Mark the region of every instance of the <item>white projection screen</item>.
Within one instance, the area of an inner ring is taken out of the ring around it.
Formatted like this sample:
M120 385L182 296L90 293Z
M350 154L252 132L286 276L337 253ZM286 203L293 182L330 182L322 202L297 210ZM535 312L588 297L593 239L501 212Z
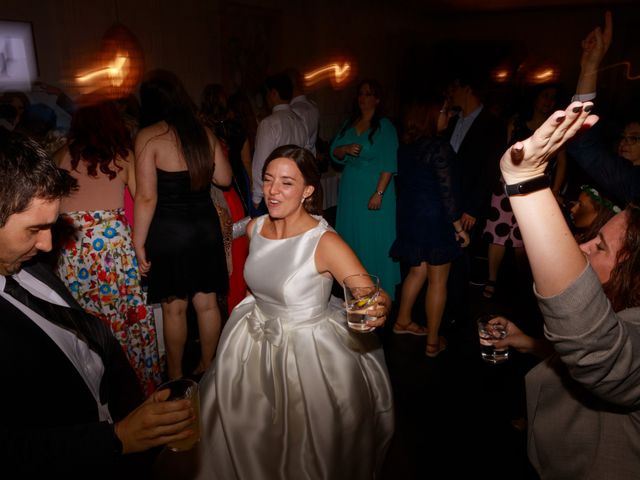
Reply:
M36 80L38 73L37 60L31 22L7 21L0 20L0 91L30 91L32 82Z

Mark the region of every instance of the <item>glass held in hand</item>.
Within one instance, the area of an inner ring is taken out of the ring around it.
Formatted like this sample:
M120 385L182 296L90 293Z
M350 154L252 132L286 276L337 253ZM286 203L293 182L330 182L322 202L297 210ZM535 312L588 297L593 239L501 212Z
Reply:
M508 347L497 349L494 344L507 336L506 325L494 319L495 315L484 315L477 319L477 323L481 356L484 361L493 364L498 364L504 362L508 359L509 353Z
M166 401L186 399L191 401L192 407L195 413L195 421L189 426L194 432L194 434L185 439L173 442L167 445L168 449L175 452L186 451L192 449L200 439L200 412L199 391L198 384L192 380L184 378L166 382L158 387L158 391L168 389L172 391Z
M365 274L357 274L346 277L343 284L347 318L347 324L350 329L357 332L371 332L376 328L368 324L368 320L375 320L377 317L369 315L369 310L377 305L377 299L380 294L379 279L377 276Z

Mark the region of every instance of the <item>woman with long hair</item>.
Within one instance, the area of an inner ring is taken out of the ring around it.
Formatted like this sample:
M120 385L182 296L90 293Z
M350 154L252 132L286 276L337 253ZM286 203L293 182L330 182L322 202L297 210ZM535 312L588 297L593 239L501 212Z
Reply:
M545 322L545 335L553 349L545 342L532 342L511 323L497 317L491 322L507 324L507 336L495 345L500 349L509 345L519 350L542 354L554 353L529 372L526 379L529 438L529 459L541 478L633 478L639 469L638 440L640 433L640 359L639 350L640 283L640 209L632 204L604 225L597 237L579 247L572 236L551 190L540 180L548 159L559 146L583 128L594 124L598 118L590 114L593 103L574 102L563 111L556 112L528 139L515 144L501 159L501 169L506 185L529 185L527 194L512 194L511 203L522 232L535 283L535 289Z
M393 298L396 286L400 280L399 266L389 257L389 250L395 238L396 212L395 186L392 177L396 173L398 140L395 127L382 113L381 99L382 95L380 84L373 80L364 80L357 86L358 95L351 114L334 139L330 148L331 157L336 162L344 165L340 183L336 220L336 229L358 256L367 270L380 278L381 283Z
M580 188L581 192L576 201L571 204L570 211L571 222L577 243L584 243L596 237L601 229L615 214L620 213L621 209L616 205L606 196L590 185L582 185Z
M437 137L437 124L440 107L434 102L413 102L405 115L403 141L398 151L398 182L397 237L391 249L391 256L399 259L411 267L402 285L400 305L393 331L397 334L427 335L426 356L435 357L445 348L445 341L438 333L447 297L447 283L451 262L462 253L461 247L467 247L470 235L461 227L459 206L460 188L453 169L455 154L449 143ZM425 309L428 328L421 327L412 320L412 310L418 295L426 280L428 284L425 301Z
M196 108L181 83L174 74L162 70L152 72L141 85L140 92L142 110L141 129L136 139L136 168L139 180L135 198L135 222L134 243L142 274L148 275L148 294L150 303L160 302L162 307L169 379L183 377L182 358L187 335L187 302L192 302L196 312L200 340L201 358L195 373L203 372L210 364L215 353L221 327L221 318L216 294L225 294L228 287L226 262L219 219L210 195L210 182L223 186L230 184L231 170L219 142L211 131L200 122Z
M344 315L344 306L330 302L333 279L341 283L348 275L367 273L354 253L320 215L322 200L319 167L310 151L293 144L277 148L266 160L263 170L263 191L268 214L251 221L247 228L250 239L250 253L246 263L245 276L251 292L234 310L225 327L214 364L200 382L202 422L198 479L308 478L319 479L377 479L393 430L393 409L391 391L382 349L375 334L349 332ZM389 296L382 290L369 311L368 326L383 326L390 305Z
M248 239L244 234L237 238L233 238L233 223L237 222L248 216L250 210L251 194L250 186L251 168L251 157L248 139L241 124L230 116L226 94L222 86L218 84L209 84L204 89L201 96L200 115L203 121L223 143L232 171L232 182L230 187L221 189L212 185L212 195L221 218L228 218L228 223L222 227L225 238L225 247L230 269L229 292L227 299L227 306L229 314L246 294L246 284L243 273L245 260L248 254ZM224 202L225 206L218 206Z
M504 194L504 183L502 179L496 183L491 200L491 208L489 212L483 236L489 242L488 251L488 276L483 293L484 298L490 299L494 297L500 267L504 258L507 248L512 248L520 270L526 262L526 258L520 230L512 212L508 197ZM508 145L512 145L516 142L528 137L541 125L555 109L559 92L559 86L555 84L542 84L534 87L528 95L524 107L520 113L512 118L508 125L507 132ZM566 165L566 153L561 149L548 164L547 173L552 178L552 190L558 199L560 196L560 191L565 179Z
M56 154L57 163L79 181L79 191L61 202L62 220L74 232L62 245L58 266L58 273L80 304L107 324L121 344L137 374L145 391L150 394L161 381L161 366L158 352L155 323L152 308L145 306L146 298L141 288L139 271L133 246L131 232L124 210L125 186L135 195L136 183L132 140L113 103L101 102L80 107L72 117L67 146Z

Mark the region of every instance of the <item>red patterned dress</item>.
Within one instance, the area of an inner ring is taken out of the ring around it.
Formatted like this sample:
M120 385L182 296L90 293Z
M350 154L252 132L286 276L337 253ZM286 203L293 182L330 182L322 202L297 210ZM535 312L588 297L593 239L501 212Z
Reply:
M86 311L98 317L109 326L120 343L147 394L152 393L161 380L161 364L158 351L155 323L152 307L146 305L145 295L141 288L138 267L133 247L130 227L122 209L71 212L62 214L64 221L76 232L63 246L58 264L58 275L64 281L75 298Z

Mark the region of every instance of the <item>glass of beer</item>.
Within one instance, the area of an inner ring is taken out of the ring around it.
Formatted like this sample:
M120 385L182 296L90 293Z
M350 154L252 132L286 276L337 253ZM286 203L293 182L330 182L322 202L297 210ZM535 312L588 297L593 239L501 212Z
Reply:
M185 439L166 444L171 451L177 452L191 450L200 439L200 406L198 385L195 381L184 378L182 379L174 380L164 383L158 387L158 391L167 389L171 392L167 400L168 401L187 399L191 401L192 407L195 413L195 418L193 423L187 427L194 431L194 434Z

